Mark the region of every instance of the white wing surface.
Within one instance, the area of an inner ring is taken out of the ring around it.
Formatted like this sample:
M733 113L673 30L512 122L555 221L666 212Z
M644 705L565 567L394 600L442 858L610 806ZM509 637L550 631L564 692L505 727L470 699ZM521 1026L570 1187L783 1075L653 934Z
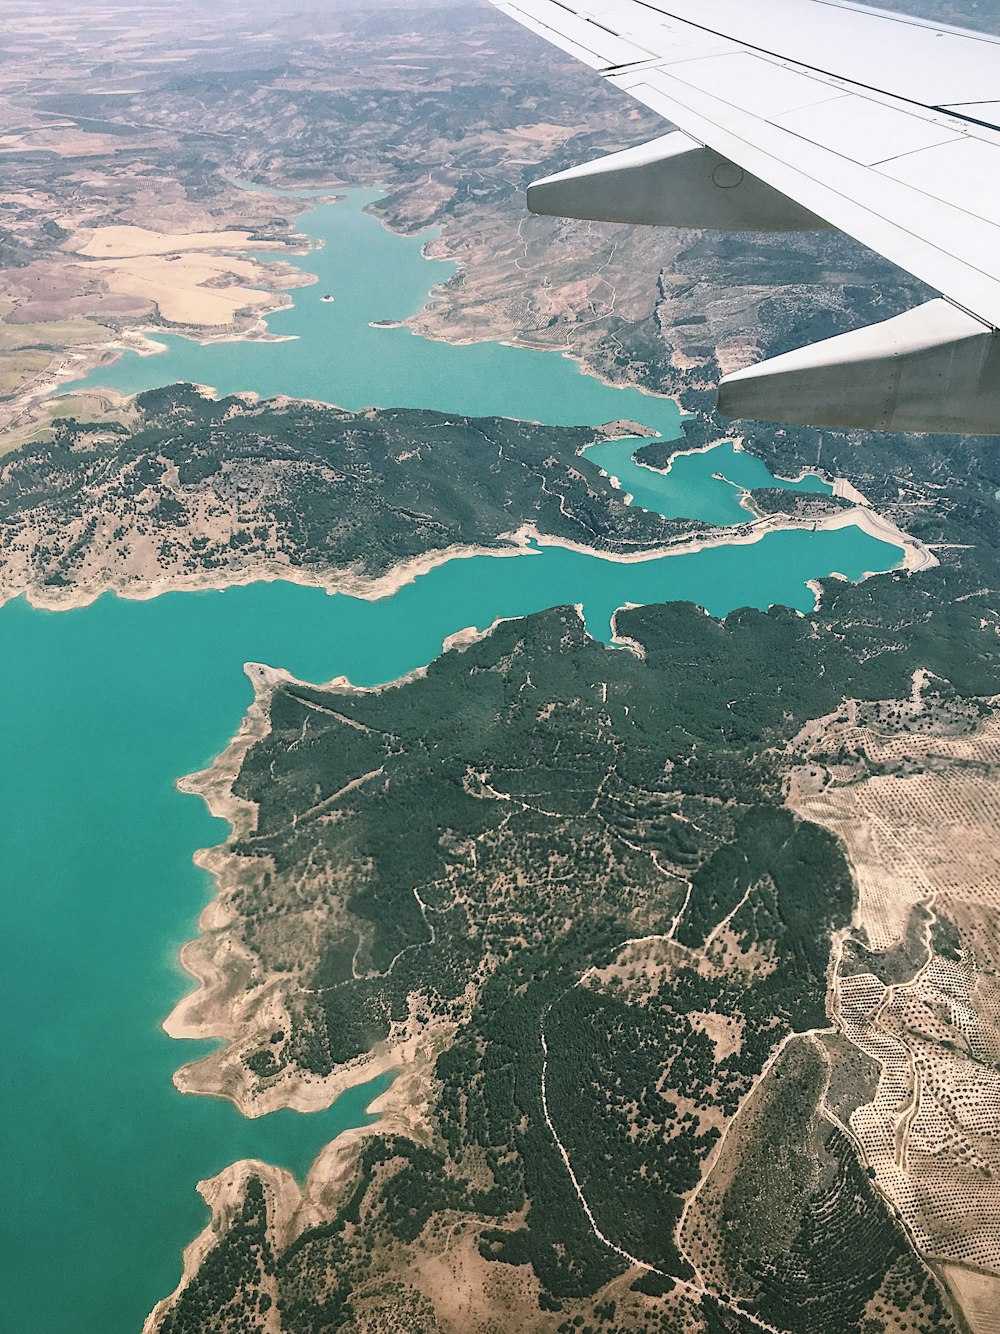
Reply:
M836 226L941 292L955 310L934 302L885 325L887 345L850 334L726 378L719 403L725 412L821 423L1000 432L1000 148L1000 40L829 0L497 0L499 8L576 57L684 131L549 178L528 190L534 211L622 221L742 228ZM851 403L844 403L844 368L855 370L860 359L872 389L869 401L849 379ZM907 401L906 376L925 386L918 406ZM929 383L939 405L927 404ZM832 348L832 362L817 352Z

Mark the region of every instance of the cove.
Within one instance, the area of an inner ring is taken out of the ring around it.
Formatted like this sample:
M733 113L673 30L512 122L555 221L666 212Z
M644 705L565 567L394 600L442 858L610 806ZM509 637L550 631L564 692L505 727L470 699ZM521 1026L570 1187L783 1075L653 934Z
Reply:
M639 463L634 456L638 442L634 438L602 441L586 447L584 455L607 475L615 479L638 507L662 514L667 518L696 517L716 524L736 524L747 522L751 515L742 502L744 492L760 488L775 488L831 495L832 487L815 475L807 474L800 479L788 480L774 477L761 459L736 448L733 442L723 442L707 450L677 454L671 459L667 475L670 484L664 487L664 473Z
M153 338L166 349L155 355L124 354L117 362L99 368L67 389L106 387L129 393L182 381L209 385L221 395L251 389L262 395L280 394L329 402L353 411L371 406L424 408L475 416L499 415L559 425L596 425L619 419L633 420L672 440L680 433L681 414L672 400L605 384L568 357L495 343L453 345L421 338L406 328L375 326L372 321L402 321L417 313L427 301L432 284L446 281L457 269L451 262L426 259L422 248L429 236L404 237L391 232L365 210L382 192L357 189L335 204L319 204L295 219L294 227L314 245L306 255L284 257L290 265L317 278L316 284L291 290L293 305L266 316L273 341L235 340L203 343L177 335L154 333ZM791 485L774 479L763 463L726 445L675 459L673 484L664 489L657 474L630 461L636 442L593 445L587 457L618 477L640 505L666 515L729 525L747 520L738 488L783 485L827 493L830 488L812 474ZM262 252L257 258L274 260L274 252Z
M194 1183L247 1155L288 1167L301 1179L321 1147L346 1127L366 1123L365 1108L388 1081L350 1091L326 1112L306 1117L287 1110L250 1122L226 1102L178 1095L170 1080L177 1065L211 1045L171 1041L159 1024L191 982L179 969L176 955L212 888L191 860L193 850L224 838L227 826L173 787L174 777L209 760L232 733L248 700L237 652L227 652L198 626L224 625L210 604L182 598L160 610L111 600L81 612L45 615L16 602L0 611L0 789L3 920L0 972L7 1058L0 1107L5 1169L0 1241L4 1279L3 1327L18 1334L136 1334L152 1305L178 1282L182 1249L208 1220Z

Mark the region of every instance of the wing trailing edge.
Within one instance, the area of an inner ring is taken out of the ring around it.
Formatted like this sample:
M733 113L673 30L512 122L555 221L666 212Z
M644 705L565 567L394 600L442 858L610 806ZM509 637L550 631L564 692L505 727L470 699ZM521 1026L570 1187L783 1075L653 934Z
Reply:
M537 181L527 188L527 207L534 213L609 222L747 231L797 231L828 227L824 220L736 164L682 132L674 131L638 146L614 153Z
M936 299L887 321L833 337L771 359L724 377L719 386L719 411L727 417L772 420L809 425L898 431L1000 435L1000 333L943 299Z

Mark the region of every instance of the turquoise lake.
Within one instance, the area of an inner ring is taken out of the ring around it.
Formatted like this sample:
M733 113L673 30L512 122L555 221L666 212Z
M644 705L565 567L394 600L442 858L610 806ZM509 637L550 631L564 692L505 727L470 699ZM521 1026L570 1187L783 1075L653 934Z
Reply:
M552 424L595 425L620 418L636 421L671 439L680 434L681 415L674 401L605 384L567 357L492 343L458 346L417 337L408 328L374 327L372 322L405 320L425 305L430 285L445 282L456 270L449 262L425 259L420 248L425 237L403 238L388 231L364 207L380 196L378 190L355 190L338 204L319 204L296 219L294 228L316 246L307 255L282 257L291 265L318 278L316 283L290 292L295 304L268 316L267 327L283 341L200 343L175 335L154 334L166 352L145 356L130 352L72 385L72 389L101 386L129 393L180 381L207 384L221 394L246 390L324 400L348 409L409 406L472 415L503 415ZM746 520L737 487L786 486L815 491L831 489L814 476L790 483L773 479L763 463L728 446L675 458L669 485L630 459L635 444L614 440L591 447L587 456L617 477L642 506L672 517L688 517L726 525Z
M224 838L228 828L173 785L177 777L208 764L236 731L252 695L242 663L262 661L318 682L343 674L359 685L385 682L431 660L454 631L560 604L582 604L591 634L608 641L612 614L621 604L691 598L719 616L740 605L813 607L806 581L837 571L852 579L896 566L900 551L851 527L830 532L775 532L758 542L624 564L551 546L517 556L454 559L375 603L278 582L131 602L107 596L81 611L44 614L18 600L0 609L0 798L5 925L0 942L7 1053L0 1122L8 1163L3 1215L4 1327L20 1334L136 1334L149 1308L178 1281L181 1252L208 1216L194 1185L242 1156L259 1157L303 1175L319 1148L342 1129L360 1123L385 1080L343 1096L330 1110L306 1117L287 1111L249 1122L221 1100L180 1096L170 1083L174 1069L206 1048L167 1039L159 1024L188 985L176 957L213 889L191 854ZM395 237L360 209L371 195L356 193L344 204L317 207L297 224L326 245L297 261L321 282L295 292L295 306L269 318L270 329L298 334L295 341L202 345L170 336L160 357L129 356L90 379L132 390L178 379L323 399L347 406L403 404L575 424L630 417L673 436L679 427L675 405L585 377L569 359L492 345L452 347L367 323L409 316L448 270L421 257L419 240ZM597 460L648 508L730 523L746 519L735 484L773 484L764 466L730 448L678 458L667 475L639 468L629 458L634 444L597 445Z

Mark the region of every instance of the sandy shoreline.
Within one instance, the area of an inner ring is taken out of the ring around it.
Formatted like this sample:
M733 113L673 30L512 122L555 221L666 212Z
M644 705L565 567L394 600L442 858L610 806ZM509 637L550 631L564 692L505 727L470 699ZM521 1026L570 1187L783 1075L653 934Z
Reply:
M775 531L829 531L855 525L870 536L899 547L904 553L900 568L911 572L933 567L939 561L926 546L868 507L857 505L814 520L800 521L783 516L768 516L739 525L735 530L714 528L705 536L685 535L659 547L628 553L601 552L570 539L556 538L541 534L535 529L521 529L515 538L524 532L540 546L557 546L618 563L640 563L668 556L685 555L720 546L753 545Z
M382 575L368 576L349 569L313 570L273 560L230 571L204 570L189 574L163 576L140 582L134 580L117 586L107 582L79 584L62 590L40 589L33 585L15 588L5 587L0 576L0 606L22 595L34 609L48 611L69 611L86 607L108 593L127 601L148 601L171 592L224 591L229 588L244 587L257 583L287 582L298 586L321 589L329 595L343 595L374 601L390 597L405 585L451 560L487 556L500 558L520 556L526 554L528 538L521 540L519 534L501 535L498 541L509 543L494 547L452 545L399 562Z
M778 531L827 531L855 525L872 537L899 547L904 554L900 568L912 572L931 568L939 562L926 546L866 505L855 505L815 520L802 521L779 515L751 518L734 528L710 528L704 533L683 534L661 545L628 552L602 551L580 542L543 533L531 523L498 537L496 546L451 545L400 562L380 576L368 576L353 570L310 570L277 561L265 561L234 571L207 570L117 585L105 582L72 586L62 591L32 586L5 587L0 575L0 606L21 595L35 609L51 611L83 609L108 592L129 601L146 601L169 592L217 591L262 582L285 582L370 601L385 599L425 574L453 560L480 557L508 558L530 555L533 547L559 547L598 559L622 564L639 563L688 554L716 547L753 544Z
M146 323L131 326L117 337L104 342L67 349L60 363L37 375L2 405L3 418L0 422L0 455L22 446L58 416L58 400L65 392L98 395L116 405L127 405L143 390L129 395L108 387L73 388L77 383L106 366L111 368L127 351L144 358L167 352L166 345L156 340L165 336L178 336L203 345L235 341L293 341L295 336L274 334L267 327L266 316L287 308L293 301L283 290L268 293L274 300L256 310L253 322L244 328L196 329L189 325L170 327ZM305 275L305 282L287 285L298 287L317 281L313 275Z
M834 495L838 494L836 490L836 481L826 478L820 468L802 467L796 475L785 475L771 471L770 466L764 462L775 481L793 484L799 484L808 477L813 477L831 486ZM722 443L730 443L737 453L748 453L743 436L732 435L724 437L703 448L707 451ZM867 504L861 493L855 491L854 496L859 503ZM699 450L679 451L679 453L703 451ZM748 457L759 457L750 453ZM739 486L738 482L732 484Z
M683 410L677 396L658 393L641 385L613 381L585 360L584 355L568 344L562 347L539 346L521 338L484 339L480 337L439 336L417 328L419 313L405 320L371 320L370 326L390 329L407 328L417 336L454 346L474 346L490 340L501 346L555 354L574 362L582 375L586 375L615 390L629 390L643 395L653 402L673 403L678 412L678 424L694 415ZM284 297L282 292L318 283L318 276L290 266L293 276L296 271L301 274L269 289L276 300L273 306L259 305L253 312L255 322L244 331L226 331L202 336L180 325L174 330L148 326L149 334L173 332L203 343L222 341L254 341L295 337L269 334L266 324L266 316L295 303L293 297ZM290 191L277 191L240 185L239 189L287 200L290 206L285 216L291 224L302 213L319 204L341 202L345 197L345 187L340 183L328 192L305 191L301 197ZM464 266L457 255L439 256L428 253L429 246L442 235L439 231L421 244L421 254L428 263L441 262L454 264L460 272ZM407 230L394 228L368 204L363 211L375 218L384 229L395 236L411 238ZM289 254L305 254L325 244L324 239L302 246L281 247ZM433 302L438 291L447 282L447 278L432 283L425 297L424 307ZM118 353L127 349L116 340L104 345L103 350ZM117 360L117 356L100 359L85 370L84 375L105 360ZM135 332L141 336L147 333L147 327L137 326ZM644 431L657 438L659 431L646 427ZM352 185L347 190L367 188ZM384 189L380 181L375 188Z
M289 1023L282 995L288 976L260 974L257 959L234 939L230 929L238 919L231 900L238 860L230 851L231 844L256 827L257 806L232 792L246 752L268 732L271 693L289 674L247 663L255 695L236 735L208 769L178 780L179 790L202 797L212 814L228 821L230 832L223 844L197 852L194 860L214 877L215 893L200 915L197 936L182 947L179 961L194 983L163 1022L163 1029L174 1039L217 1038L227 1045L174 1073L179 1092L226 1098L247 1118L285 1107L305 1113L328 1108L340 1094L385 1072L397 1072L393 1085L370 1104L378 1121L343 1132L319 1153L302 1188L286 1170L244 1159L197 1186L212 1213L209 1224L184 1250L182 1277L175 1292L159 1301L144 1323L143 1334L153 1334L242 1204L248 1178L256 1174L264 1184L276 1238L281 1245L330 1214L354 1168L362 1141L373 1133L397 1132L416 1139L427 1138L427 1099L434 1059L450 1038L450 1024L417 1025L414 1011L371 1051L321 1077L294 1071L262 1090L254 1088L242 1058L270 1032ZM563 548L598 559L630 565L722 546L753 545L775 531L830 530L851 526L902 549L901 569L916 572L938 564L929 549L868 507L849 482L833 492L851 501L854 507L805 523L780 516L753 518L735 528L683 535L658 547L623 553L599 551L585 544L540 533L532 524L498 537L496 546L449 546L400 562L378 577L343 569L307 570L275 559L233 571L207 570L114 585L93 583L58 591L35 587L8 589L0 578L0 606L19 595L38 610L59 611L84 608L106 593L132 601L146 601L168 592L217 590L280 581L371 601L381 600L450 561L485 556L504 558L531 554L532 545ZM99 347L74 351L48 381L25 395L24 411L36 410L59 388L131 350L148 357L163 351L156 334L177 334L199 342L278 340L267 328L266 316L295 302L286 290L318 282L317 276L300 271L301 278L260 293L251 326L208 333L146 325ZM642 392L653 402L678 401L635 385L615 384L568 347L555 350L608 387ZM467 628L445 640L445 650L476 641L481 633ZM665 476L679 454L708 452L724 441L676 451L658 473ZM515 338L504 345L544 350ZM479 343L482 339L440 339L458 345ZM440 284L435 283L425 298L429 304Z
M199 916L198 935L180 949L181 965L197 985L180 999L161 1025L170 1037L181 1039L221 1039L227 1045L175 1071L174 1083L180 1092L223 1097L250 1119L284 1107L304 1113L326 1109L347 1089L414 1062L431 1039L438 1040L449 1026L420 1020L414 1011L393 1026L386 1040L324 1077L292 1070L264 1089L256 1088L243 1059L276 1029L292 1025L282 998L287 976L262 974L257 959L234 938L230 928L240 920L231 903L232 892L244 882L246 867L231 851L232 844L256 831L257 805L235 795L232 788L248 750L270 731L270 700L275 688L296 680L286 671L252 663L245 666L255 694L234 739L208 768L177 780L179 790L203 798L211 814L228 822L231 831L221 844L196 852L194 861L213 876L216 892ZM324 686L352 692L360 688L336 680ZM423 675L426 666L409 675Z
M413 1013L370 1051L323 1077L295 1071L260 1090L242 1060L271 1031L290 1022L282 995L288 977L261 975L257 959L235 939L231 929L238 919L230 897L240 869L230 846L256 826L256 806L234 795L233 786L247 751L268 732L270 694L289 674L248 663L255 696L235 737L208 769L179 780L180 790L202 797L212 814L228 821L231 833L221 845L198 851L194 860L214 877L216 892L199 917L198 936L181 947L180 963L194 984L164 1020L163 1028L173 1039L221 1039L226 1046L175 1071L174 1084L180 1092L226 1098L247 1118L284 1107L306 1113L327 1108L346 1090L393 1070L395 1083L371 1104L379 1120L344 1132L319 1153L303 1190L287 1171L245 1159L197 1186L213 1214L210 1224L185 1250L181 1290L195 1273L242 1201L249 1176L263 1180L276 1230L286 1239L329 1213L336 1194L352 1171L361 1142L373 1132L391 1130L419 1136L426 1105L426 1085L436 1052L448 1041L451 1026L441 1023L435 1031L416 1023ZM830 530L852 526L902 549L904 570L922 570L938 563L926 548L869 508L848 482L840 492L854 507L805 523L781 516L751 517L735 529L716 528L680 536L660 546L629 552L607 552L524 525L490 546L450 546L403 561L377 577L348 570L306 570L275 559L234 571L205 571L113 586L93 583L54 593L52 589L0 589L0 603L23 594L30 605L46 611L83 608L108 591L128 600L145 601L167 592L216 590L278 580L373 601L390 597L406 585L453 560L484 556L503 558L530 554L532 547L560 547L597 559L631 565L723 546L752 545L775 531ZM272 289L249 329L206 332L146 326L101 347L75 354L46 387L31 395L34 402L50 397L53 389L129 350L151 357L165 350L155 337L172 331L202 343L276 338L267 330L266 315L287 306L294 298ZM610 388L632 388L656 402L665 398L639 386L614 384L567 347L556 350ZM674 452L662 469L639 463L654 474L667 475L679 454L710 452L730 437ZM159 1302L143 1326L148 1334L158 1328L177 1292ZM450 637L444 648L459 648L482 637L469 628ZM636 438L668 439L637 423ZM304 274L284 287L315 284L316 275ZM519 340L504 340L510 346L531 347ZM353 689L345 680L327 684ZM441 341L476 343L473 338Z
M373 1132L402 1135L419 1143L430 1143L429 1106L429 1082L441 1040L441 1034L424 1035L422 1049L403 1062L393 1084L370 1103L366 1110L378 1118L367 1125L346 1129L320 1150L301 1187L291 1172L256 1159L238 1160L213 1177L198 1182L196 1188L210 1210L210 1220L183 1251L182 1274L174 1291L159 1300L142 1325L142 1334L155 1334L185 1287L195 1277L207 1255L242 1208L249 1179L256 1176L262 1183L267 1204L268 1220L277 1250L285 1248L302 1232L327 1220L337 1207L351 1181L364 1140Z
M213 875L217 892L201 913L198 936L183 947L180 962L197 985L181 998L162 1026L173 1038L223 1038L225 1047L176 1071L173 1081L179 1092L224 1097L250 1118L284 1107L305 1113L327 1108L347 1089L395 1071L394 1083L370 1105L378 1120L344 1131L321 1150L302 1189L288 1171L245 1159L197 1186L212 1213L211 1221L184 1251L183 1275L175 1291L157 1304L143 1327L144 1334L154 1333L242 1203L248 1178L254 1174L263 1182L274 1228L288 1240L333 1212L353 1172L362 1143L372 1133L400 1133L416 1139L428 1136L429 1082L436 1056L450 1040L451 1024L418 1024L416 1010L370 1051L322 1078L295 1072L262 1090L251 1087L243 1057L275 1028L289 1022L280 994L287 978L260 976L253 957L237 945L228 929L238 919L228 899L239 874L226 883L238 860L229 851L230 844L256 827L256 806L233 793L233 783L249 748L268 732L270 694L281 684L295 679L287 671L247 664L255 695L235 737L209 768L178 781L181 790L203 797L212 814L228 820L231 832L223 844L197 853L196 861ZM376 581L367 581L368 595L385 595L443 561L470 554L523 554L530 544L562 546L598 557L632 563L724 544L753 544L773 531L800 529L806 525L776 515L743 525L740 532L683 538L659 550L605 556L581 544L548 538L527 526L510 535L512 546L507 552L454 548L410 561ZM867 506L857 505L810 524L813 529L837 529L851 525L903 549L902 569L919 570L937 563L931 552ZM444 648L461 648L480 639L483 633L470 628L452 634ZM358 689L342 679L327 684L346 690ZM818 600L822 585L810 581Z
M23 444L52 421L50 402L59 392L105 366L112 366L126 351L149 357L167 350L156 338L173 334L201 344L236 341L288 341L296 336L275 334L268 329L267 317L294 304L293 291L316 284L319 277L288 262L288 256L307 256L314 247L306 236L295 232L275 241L253 240L237 245L240 234L223 232L215 249L202 245L187 254L201 256L203 263L214 256L220 260L220 274L231 273L242 281L225 288L177 283L177 265L171 265L170 281L158 289L146 292L143 275L131 272L133 267L161 263L158 254L123 255L103 260L86 251L66 251L68 262L77 254L94 269L120 264L128 267L126 288L144 291L163 322L152 324L148 313L106 341L63 348L60 361L24 383L0 408L0 453ZM171 251L184 252L193 234L162 234ZM78 234L89 235L88 245L99 245L101 235L113 227ZM136 396L103 389L101 393L125 403ZM292 221L302 209L290 210L283 216ZM245 252L248 258L234 258L232 251ZM212 276L206 272L195 276L201 281ZM251 279L263 285L250 288Z

